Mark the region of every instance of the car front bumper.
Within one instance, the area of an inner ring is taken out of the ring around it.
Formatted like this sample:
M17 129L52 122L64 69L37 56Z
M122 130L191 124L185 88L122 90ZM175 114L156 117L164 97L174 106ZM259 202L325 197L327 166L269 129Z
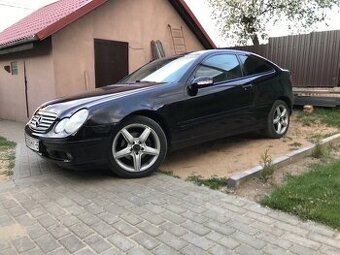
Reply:
M43 158L64 167L77 169L80 168L88 168L102 166L107 166L110 147L111 136L109 131L110 127L105 128L106 132L102 132L103 127L99 127L101 131L97 136L95 128L91 127L91 130L83 130L73 137L61 138L50 138L47 136L36 134L27 126L25 128L25 136L38 140L39 146L37 151L33 150Z

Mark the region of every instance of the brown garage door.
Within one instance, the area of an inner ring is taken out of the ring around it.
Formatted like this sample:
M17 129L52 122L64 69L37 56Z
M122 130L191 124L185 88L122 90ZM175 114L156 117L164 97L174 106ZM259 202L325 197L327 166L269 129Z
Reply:
M95 55L95 70L96 88L116 83L128 74L128 43L124 42L113 41L94 39Z

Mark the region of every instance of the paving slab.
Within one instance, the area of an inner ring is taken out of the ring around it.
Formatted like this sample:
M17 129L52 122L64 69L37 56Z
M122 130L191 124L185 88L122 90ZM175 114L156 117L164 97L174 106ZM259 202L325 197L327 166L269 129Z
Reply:
M147 178L127 180L114 177L105 171L94 169L90 171L74 171L64 170L41 159L25 147L22 134L23 124L14 122L0 120L0 134L18 143L16 165L11 185L0 183L0 254L174 254L340 254L340 233L323 225L311 222L303 222L294 216L262 207L256 203L240 197L229 195L161 174L155 174Z

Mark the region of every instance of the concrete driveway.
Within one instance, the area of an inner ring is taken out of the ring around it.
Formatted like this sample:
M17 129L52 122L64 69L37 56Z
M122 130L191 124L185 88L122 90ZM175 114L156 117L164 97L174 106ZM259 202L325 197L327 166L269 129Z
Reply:
M23 146L22 124L0 120L0 134L18 142L14 181L0 184L0 254L167 254L340 254L340 233L321 225L309 222L303 222L292 216L261 207L257 204L239 197L228 195L160 174L156 174L144 179L126 180L113 177L102 171L76 172L63 170L40 159Z

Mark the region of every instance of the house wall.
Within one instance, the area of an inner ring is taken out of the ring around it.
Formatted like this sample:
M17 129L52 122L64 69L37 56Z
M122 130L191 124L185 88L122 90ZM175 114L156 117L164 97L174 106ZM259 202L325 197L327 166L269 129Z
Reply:
M30 115L43 103L56 98L56 94L54 78L54 71L53 60L51 55L45 55L47 56L33 57L26 59L26 65L28 85L28 101L29 105Z
M21 121L25 120L26 118L25 93L23 65L23 60L17 60L18 71L18 75L13 75L4 70L4 66L10 65L11 61L0 61L0 118Z
M37 107L48 100L55 98L56 94L55 94L53 62L50 54L42 56L21 58L9 58L0 60L0 118L19 121L27 121L25 90L24 67L24 62L26 67L27 87L28 103L29 115L31 115ZM4 70L4 66L9 65L12 61L16 61L18 66L18 75L13 75Z
M169 24L174 27L183 27L186 44L188 51L200 50L204 48L173 7L167 0L126 0L122 1L112 0L52 36L53 52L53 58L55 71L56 91L57 96L62 96L74 94L80 91L95 89L94 39L101 39L129 42L129 70L131 72L151 60L152 55L151 50L151 40L160 40L163 44L165 51L168 56L173 55L174 51L168 25Z
M173 7L168 0L111 0L87 15L53 35L50 42L49 38L44 40L42 49L38 49L31 54L18 53L13 56L0 56L0 118L19 121L27 121L24 76L24 62L25 62L28 87L28 107L30 116L39 105L54 98L73 94L88 90L93 90L95 86L94 39L102 39L129 42L129 67L130 73L152 59L151 46L151 40L160 40L168 56L175 54L169 30L168 24L174 27L183 27L186 44L188 51L200 50L204 48ZM11 75L4 70L4 65L9 65L13 60L18 62L18 75Z

